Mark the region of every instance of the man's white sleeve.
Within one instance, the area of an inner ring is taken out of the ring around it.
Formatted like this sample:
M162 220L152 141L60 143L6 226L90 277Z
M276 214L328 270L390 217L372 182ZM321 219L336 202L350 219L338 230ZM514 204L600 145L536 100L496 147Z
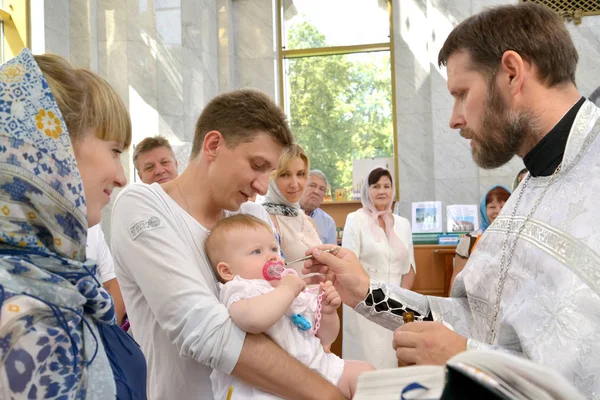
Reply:
M97 263L99 276L102 284L116 278L113 259L109 248L103 233L100 227L100 223L88 230L88 242L87 240L89 258L95 258Z

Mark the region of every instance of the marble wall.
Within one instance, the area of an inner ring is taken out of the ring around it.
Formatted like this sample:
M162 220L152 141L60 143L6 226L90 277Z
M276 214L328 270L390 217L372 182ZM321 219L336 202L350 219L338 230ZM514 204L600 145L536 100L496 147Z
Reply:
M473 162L468 142L460 138L458 132L448 127L453 101L447 90L445 69L437 67L437 55L447 36L458 23L487 6L507 2L495 1L416 0L395 0L393 6L395 66L398 133L398 150L400 197L399 213L410 219L412 202L430 200L442 201L443 206L451 204L477 204L490 186L500 183L509 186L517 172L522 168L522 162L517 158L501 169L490 171L479 169Z
M219 92L219 82L217 0L45 0L45 51L59 54L69 59L74 65L92 69L108 80L128 106L132 117L134 143L149 135L162 134L178 145L191 141L195 122L205 104ZM67 30L54 29L59 26L69 26Z
M461 21L487 7L502 4L516 4L518 1L480 0L465 1L459 0L394 0L393 6L396 90L398 131L398 149L400 196L399 210L402 215L411 217L411 202L435 199L443 202L443 206L451 204L477 204L490 187L496 184L503 184L510 187L514 178L524 164L517 156L503 167L493 170L484 170L477 167L472 159L468 142L460 138L457 131L450 128L448 124L452 108L452 99L446 88L446 72L437 66L437 54L449 32ZM600 17L585 17L581 25L568 24L568 26L580 56L577 77L578 86L583 96L588 96L600 86L599 66L597 62L600 52Z

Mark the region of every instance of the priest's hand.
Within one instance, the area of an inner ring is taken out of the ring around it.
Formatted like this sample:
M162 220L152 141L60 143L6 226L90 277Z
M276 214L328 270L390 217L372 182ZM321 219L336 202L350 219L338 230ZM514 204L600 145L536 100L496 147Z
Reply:
M451 330L441 323L435 322L412 322L403 325L394 332L393 347L396 351L397 357L401 366L414 365L443 365L452 357L457 354L466 350L467 339Z
M330 245L321 245L306 251L307 255L313 254L314 259L310 259L305 262L302 272L304 274L316 273L321 274L306 279L307 284L317 284L330 280L341 297L343 303L353 308L359 303L364 300L368 292L370 285L370 279L354 253L347 249ZM325 253L324 251L334 247L337 249L332 253Z

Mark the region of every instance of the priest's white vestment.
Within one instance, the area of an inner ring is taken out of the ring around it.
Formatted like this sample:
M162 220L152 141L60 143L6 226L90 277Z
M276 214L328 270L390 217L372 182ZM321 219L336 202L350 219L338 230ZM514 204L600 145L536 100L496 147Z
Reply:
M380 325L393 329L402 324L402 317L375 306L387 301L400 315L403 308L415 311L417 319L428 318L448 324L458 333L468 338L468 349L494 348L515 353L558 370L589 398L600 398L600 109L587 100L581 107L571 129L560 170L552 177L529 177L527 184L523 181L506 203L500 214L481 239L462 273L457 276L449 298L423 296L394 286L372 282L370 295L355 310ZM499 301L497 293L500 279L502 255L508 260L514 240L517 240ZM496 303L498 310L495 336L491 335Z

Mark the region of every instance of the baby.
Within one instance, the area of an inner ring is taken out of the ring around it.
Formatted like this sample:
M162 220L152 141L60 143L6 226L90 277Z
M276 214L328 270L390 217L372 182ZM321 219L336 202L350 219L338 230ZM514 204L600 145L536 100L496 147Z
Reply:
M322 284L319 291L305 291L306 283L294 274L285 275L279 280L264 280L263 269L267 263L283 263L279 251L279 247L271 229L266 223L252 216L240 214L220 220L208 236L205 245L207 254L217 278L221 282L219 299L229 310L232 319L238 327L249 333L264 333L301 362L318 372L338 387L347 398L351 398L354 393L358 376L363 372L374 369L370 364L359 361L345 361L328 351L339 332L339 320L336 310L341 304L341 298L330 282ZM211 376L214 399L225 399L230 386L234 387L232 399L273 399L277 397L253 388L235 378L215 370ZM318 296L322 291L320 326L315 335L309 327L314 327L318 319ZM303 322L297 324L298 318Z

